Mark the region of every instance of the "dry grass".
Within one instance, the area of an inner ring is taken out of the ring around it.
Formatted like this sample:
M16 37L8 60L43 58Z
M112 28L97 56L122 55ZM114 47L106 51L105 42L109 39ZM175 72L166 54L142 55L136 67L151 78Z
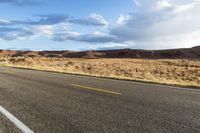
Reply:
M158 83L162 83L174 85L192 86L196 86L200 87L200 60L163 60L165 59L157 60L131 59L77 59L55 58L47 58L39 57L41 58L21 57L0 57L0 65L9 66L21 67L26 68L30 68L42 70L55 71L67 73L79 74L95 76L104 77L108 77L121 79L125 79L143 81L153 82Z

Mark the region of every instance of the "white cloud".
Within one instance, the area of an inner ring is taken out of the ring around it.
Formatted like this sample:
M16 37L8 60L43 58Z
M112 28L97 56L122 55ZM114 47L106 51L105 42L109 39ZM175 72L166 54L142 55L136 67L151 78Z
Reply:
M1 19L0 20L0 25L9 25L11 22L9 20Z
M193 8L195 7L197 3L195 2L193 2L188 4L182 5L178 5L174 6L175 10L173 11L176 13L182 12Z
M133 0L134 4L139 7L140 5L139 1L137 0Z
M89 33L85 33L71 32L67 31L69 32L61 33L54 34L53 39L53 40L58 41L66 41L70 40L73 41L77 41L89 43L104 43L115 42L119 41L120 43L120 40L114 36L113 35L109 35L109 34L97 31L95 32Z
M104 17L98 14L92 13L94 14L90 14L89 16L89 20L91 20L91 22L95 23L99 23L101 25L107 26L109 24L105 19Z
M172 4L170 0L161 0L156 3L156 8L160 10L161 9L169 8L172 7Z
M194 0L195 1L191 1L186 3L179 4L175 4L175 1L174 4L172 0L161 0L157 1L157 2L154 7L155 7L156 10L166 10L170 11L174 13L178 13L183 12L189 10L193 8L197 5L199 4L199 2Z
M88 17L84 18L75 18L65 14L50 14L46 15L36 15L33 19L23 20L8 20L0 19L0 26L3 25L9 24L10 25L55 25L64 23L68 23L80 25L89 26L107 26L109 24L104 17L98 14L90 14Z
M86 50L90 49L91 50L105 50L116 49L114 50L121 49L132 48L136 45L135 44L131 42L130 44L125 43L127 44L115 43L111 43L113 42L109 43L103 44L90 45L90 46L86 48Z
M29 31L24 28L11 28L3 27L5 28L0 27L0 39L3 40L11 41L16 40L21 40L26 39L33 36L34 34L33 32Z
M120 15L118 18L117 23L118 25L122 25L126 23L130 18L131 20L131 16L128 14L126 15Z
M126 15L120 15L117 22L117 26L116 26L110 30L110 34L118 37L116 38L121 38L122 42L123 43L127 41L135 43L135 47L142 48L171 48L179 46L180 47L185 47L193 45L197 45L200 44L200 39L194 39L194 36L200 38L200 34L197 34L200 28L200 16L199 14L200 10L199 1L191 1L187 0L183 3L179 0L171 1L173 0L153 0L147 1L141 0L140 2L141 6L138 11L134 13L130 13ZM147 7L146 3L150 3Z
M69 30L69 26L68 23L60 23L62 24L50 25L35 25L26 27L26 29L32 31L35 35L36 37L41 36L45 36L51 38L54 34L63 32L67 32Z

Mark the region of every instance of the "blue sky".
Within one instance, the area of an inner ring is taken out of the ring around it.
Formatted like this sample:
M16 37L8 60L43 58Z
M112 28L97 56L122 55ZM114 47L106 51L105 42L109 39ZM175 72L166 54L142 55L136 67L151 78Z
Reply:
M163 49L183 47L191 47L196 45L200 45L200 16L198 12L200 12L200 0L120 0L61 0L57 1L53 0L0 0L0 49L14 49L49 50L77 50L100 49L121 49L125 48L154 49Z

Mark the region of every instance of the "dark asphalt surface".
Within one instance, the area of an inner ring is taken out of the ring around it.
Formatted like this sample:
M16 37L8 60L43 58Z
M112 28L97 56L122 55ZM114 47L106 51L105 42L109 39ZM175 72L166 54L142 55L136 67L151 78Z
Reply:
M14 126L13 125L10 121L9 123L9 119L8 121L7 118L1 114L0 115L0 133L20 133L20 130L18 129Z
M36 133L200 133L200 90L191 90L184 88L166 86L124 81L103 79L90 77L54 73L20 69L0 67L0 105L10 112ZM0 113L0 132L5 133L20 132L15 126ZM121 95L117 95L109 93L87 89L86 87L88 87L121 93ZM74 84L81 86L86 86L84 88L71 85Z

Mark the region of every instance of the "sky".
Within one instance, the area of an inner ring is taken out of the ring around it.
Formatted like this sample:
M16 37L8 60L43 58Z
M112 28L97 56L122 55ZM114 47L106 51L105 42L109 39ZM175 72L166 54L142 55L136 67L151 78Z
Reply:
M193 47L200 44L200 0L56 0L0 0L0 49L31 50L95 50L118 49L123 49L127 48L136 49L160 49L183 48Z

